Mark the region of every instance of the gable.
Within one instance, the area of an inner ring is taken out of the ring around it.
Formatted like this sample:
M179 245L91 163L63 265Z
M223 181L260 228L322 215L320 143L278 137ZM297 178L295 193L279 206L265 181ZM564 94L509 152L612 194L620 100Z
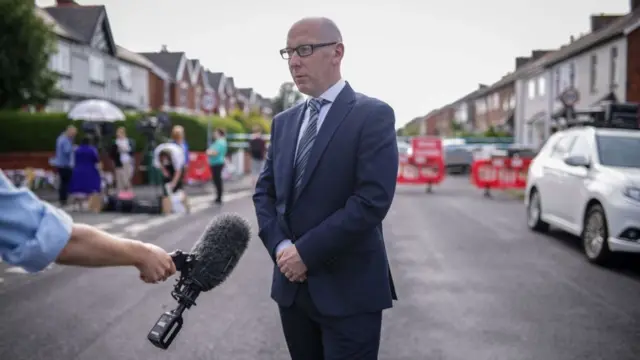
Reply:
M116 46L114 41L112 35L110 27L106 13L106 11L103 11L96 24L94 32L92 37L90 41L90 46L102 52L112 55L116 56Z

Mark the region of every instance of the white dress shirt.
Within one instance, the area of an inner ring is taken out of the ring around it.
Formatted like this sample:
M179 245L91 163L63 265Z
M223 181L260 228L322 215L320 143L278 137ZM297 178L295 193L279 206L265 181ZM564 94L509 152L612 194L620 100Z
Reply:
M319 132L324 121L335 100L345 86L346 84L345 80L341 79L318 97L330 102L322 107L319 113L317 123L317 131ZM297 152L302 136L309 125L310 115L310 109L307 104L303 120L299 133L294 157L297 156ZM291 245L292 243L288 238L279 243L276 249L276 255L283 249ZM307 102L312 98L307 98Z

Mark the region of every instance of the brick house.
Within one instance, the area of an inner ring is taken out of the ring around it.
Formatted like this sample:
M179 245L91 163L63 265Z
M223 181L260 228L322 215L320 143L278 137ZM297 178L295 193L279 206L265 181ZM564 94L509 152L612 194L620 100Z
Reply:
M511 73L506 75L500 80L479 92L474 104L475 108L475 131L482 132L486 131L491 127L497 130L502 130L512 132L514 125L514 112L516 103L515 96L515 89L516 73Z
M424 135L449 136L453 134L452 124L455 114L455 107L448 105L443 107L432 111L425 116L424 119L426 134Z
M153 85L154 89L149 92L156 94L162 90L163 96L162 102L157 101L151 103L151 109L156 110L169 111L190 114L201 113L199 107L200 101L196 104L195 98L199 88L202 93L202 76L198 76L198 71L195 71L193 62L189 60L184 52L169 52L165 45L160 52L145 52L139 53L148 59L154 64L168 74L167 79L161 79L156 76L151 76L150 80L150 86Z
M625 33L627 37L627 57L626 96L626 100L632 102L640 103L640 20L635 20L637 21L625 30ZM640 12L640 0L631 0L631 10L636 13Z

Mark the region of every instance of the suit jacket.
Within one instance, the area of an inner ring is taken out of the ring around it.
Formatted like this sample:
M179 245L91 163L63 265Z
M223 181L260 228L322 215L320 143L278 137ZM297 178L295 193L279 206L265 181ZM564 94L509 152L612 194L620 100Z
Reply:
M382 101L357 93L347 83L335 100L318 132L302 181L302 191L297 199L293 199L294 158L299 131L307 105L300 104L275 116L271 127L271 142L253 199L259 226L259 235L274 262L271 296L280 306L291 306L299 284L290 282L280 271L275 262L275 249L282 240L291 239L308 269L307 278L309 292L320 313L332 316L346 316L359 313L377 311L392 307L392 300L397 299L385 249L382 224L394 197L399 162L395 128L395 116L391 107Z

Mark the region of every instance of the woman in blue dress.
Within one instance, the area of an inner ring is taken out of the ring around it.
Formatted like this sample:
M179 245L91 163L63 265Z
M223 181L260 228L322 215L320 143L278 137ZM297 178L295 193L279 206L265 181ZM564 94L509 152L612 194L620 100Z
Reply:
M88 138L83 138L80 145L74 152L75 162L69 190L70 194L83 195L88 196L92 194L101 192L101 177L97 165L100 161L97 149L90 142Z

